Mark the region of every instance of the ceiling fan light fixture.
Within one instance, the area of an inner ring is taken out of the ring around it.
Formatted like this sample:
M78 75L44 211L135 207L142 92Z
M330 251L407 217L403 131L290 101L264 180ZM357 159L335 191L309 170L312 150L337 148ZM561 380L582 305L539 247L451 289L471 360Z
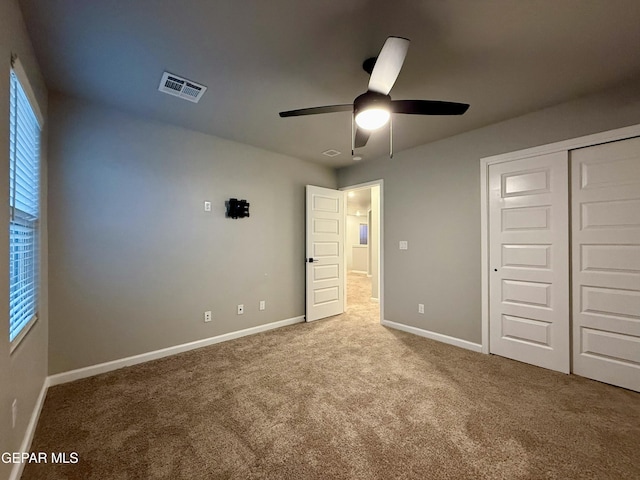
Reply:
M389 110L378 107L374 107L362 111L356 114L355 120L357 125L361 128L367 130L375 130L382 127L389 121L390 115Z
M354 113L355 121L359 128L370 131L375 130L385 125L389 120L391 112L391 98L387 95L382 94L375 92L369 91L357 97L354 101Z

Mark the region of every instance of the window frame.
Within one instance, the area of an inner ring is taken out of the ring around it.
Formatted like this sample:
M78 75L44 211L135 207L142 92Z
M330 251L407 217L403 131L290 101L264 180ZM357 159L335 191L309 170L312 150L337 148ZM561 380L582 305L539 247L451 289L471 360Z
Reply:
M16 55L12 55L9 73L9 92L11 92L12 73L15 76L27 100L38 126L37 142L38 146L36 155L37 169L37 215L34 221L35 239L36 260L34 277L35 287L35 310L33 315L10 342L10 354L14 352L18 346L37 322L40 310L41 272L41 218L42 196L42 135L44 119L37 100L26 73L20 61ZM13 223L11 209L11 198L9 198L9 217L7 233L9 242L8 260L12 263L11 239L11 227ZM15 141L11 134L11 128L9 128L9 169L6 173L10 179L11 163L11 143ZM13 110L14 104L13 98L9 98L9 126L11 121L11 115L16 114ZM8 314L9 318L7 336L10 340L11 330L11 313L9 308ZM11 279L9 279L9 288L11 285Z

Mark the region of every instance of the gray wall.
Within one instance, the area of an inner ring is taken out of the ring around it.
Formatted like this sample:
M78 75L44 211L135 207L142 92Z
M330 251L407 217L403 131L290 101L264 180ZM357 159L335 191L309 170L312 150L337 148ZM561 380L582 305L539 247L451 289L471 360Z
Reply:
M164 124L155 123L58 95L52 95L50 103L51 130L49 184L51 267L50 373L57 373L303 315L304 311L304 185L309 184L336 188L336 176L332 170L278 154ZM251 217L235 220L225 218L225 201L232 197L249 200ZM203 311L212 310L213 322L203 323ZM212 201L212 213L203 212L203 201ZM245 304L245 314L236 315L236 304ZM266 311L258 311L259 300L266 300Z
M47 350L48 322L47 299L48 294L46 282L47 275L46 170L47 147L46 143L47 107L47 92L30 44L17 3L13 0L0 1L0 173L0 193L4 208L0 208L0 229L4 232L0 236L0 304L3 308L0 320L0 452L18 451L24 437L29 420L47 373ZM9 212L7 205L9 194L8 174L9 170L9 84L10 54L17 53L28 76L45 120L41 147L42 165L42 193L43 197L41 231L41 274L39 319L14 352L10 354L10 346L8 338L9 324L8 298L9 260L8 246ZM12 429L12 403L15 398L18 402L18 415L16 428ZM0 478L8 478L12 465L0 462Z
M636 81L593 96L587 97L396 154L392 160L385 157L339 170L338 181L340 188L378 179L384 179L384 317L388 320L481 344L480 248L480 158L630 125L640 123L640 82ZM398 245L399 240L409 240L409 251L399 251ZM425 303L425 315L418 314L417 303Z

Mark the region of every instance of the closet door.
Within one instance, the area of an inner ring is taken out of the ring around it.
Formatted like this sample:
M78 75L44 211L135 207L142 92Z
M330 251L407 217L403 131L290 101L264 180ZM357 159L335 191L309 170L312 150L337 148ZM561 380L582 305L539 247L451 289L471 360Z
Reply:
M566 151L519 160L489 165L489 306L490 352L524 362L567 373L570 367L569 342L569 281L568 156Z
M571 151L572 188L573 353L573 371L577 374L630 389L640 391L640 137Z

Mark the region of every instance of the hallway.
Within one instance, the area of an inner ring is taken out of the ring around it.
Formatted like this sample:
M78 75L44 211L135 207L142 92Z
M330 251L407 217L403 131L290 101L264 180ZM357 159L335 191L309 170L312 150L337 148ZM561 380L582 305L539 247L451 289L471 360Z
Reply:
M380 323L380 302L371 300L372 279L365 274L347 272L347 308L346 312L349 317L353 316L357 316L364 320L370 320L371 322Z

